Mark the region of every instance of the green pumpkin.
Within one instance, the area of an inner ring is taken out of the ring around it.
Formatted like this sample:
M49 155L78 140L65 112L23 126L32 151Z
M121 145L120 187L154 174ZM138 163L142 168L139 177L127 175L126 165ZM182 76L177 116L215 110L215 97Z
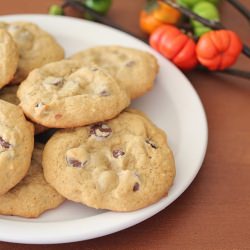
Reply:
M83 3L85 5L91 9L97 12L102 14L106 14L110 8L112 4L112 0L84 0Z
M218 10L215 6L215 5L209 2L203 1L204 2L200 2L195 5L194 6L192 10L193 12L202 17L210 20L214 20L219 21L219 14ZM210 28L205 26L199 22L194 20L191 20L191 24L192 24L194 30L194 34L198 37L211 30Z
M180 5L184 7L192 9L194 5L195 5L200 2L202 2L205 0L177 0L176 2ZM206 2L209 2L215 5L218 5L219 1L220 0L206 0Z

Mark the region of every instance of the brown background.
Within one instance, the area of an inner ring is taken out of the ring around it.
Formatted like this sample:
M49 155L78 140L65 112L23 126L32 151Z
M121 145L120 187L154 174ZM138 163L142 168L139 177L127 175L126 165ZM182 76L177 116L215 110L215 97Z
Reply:
M250 81L228 76L191 72L188 76L201 98L207 114L209 130L209 141L208 148L204 163L197 177L189 188L180 198L167 208L152 218L129 229L104 237L83 242L59 245L38 246L13 244L0 242L0 250L14 249L18 250L29 249L87 249L148 249L250 249ZM115 0L109 15L112 20L133 32L143 37L138 26L138 12L143 7L144 0L125 1L121 0ZM0 0L0 14L29 13L46 13L49 5L59 0ZM222 18L225 25L238 32L244 41L250 45L250 26L225 0L221 7ZM237 64L239 68L250 70L250 60L242 56ZM250 0L241 0L246 6L250 10Z

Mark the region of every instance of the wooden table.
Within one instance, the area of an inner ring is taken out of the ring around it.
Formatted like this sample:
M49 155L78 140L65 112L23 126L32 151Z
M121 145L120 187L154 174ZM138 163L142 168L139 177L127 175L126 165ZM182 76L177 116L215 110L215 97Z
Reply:
M188 76L200 96L206 111L209 129L209 140L207 153L202 167L198 175L192 184L179 199L163 211L146 221L126 230L104 237L92 240L70 244L39 246L13 244L0 242L0 250L47 249L58 249L62 250L71 249L107 249L111 250L126 249L193 249L250 249L250 81L234 77L193 72L188 74ZM138 12L143 7L144 0L131 1L115 0L109 15L112 20L140 36L144 37L138 26ZM49 5L61 1L57 0L11 0L5 1L1 0L0 5L0 14L29 13L46 13ZM246 43L250 44L250 25L225 1L221 7L222 18L225 25L236 31ZM250 70L250 61L242 56L237 65L241 69ZM250 10L250 0L241 0Z

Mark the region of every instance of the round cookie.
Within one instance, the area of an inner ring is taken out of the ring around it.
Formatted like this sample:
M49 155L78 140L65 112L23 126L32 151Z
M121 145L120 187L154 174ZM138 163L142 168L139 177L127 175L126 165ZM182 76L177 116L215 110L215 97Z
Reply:
M63 60L57 62L51 63L44 66L31 72L26 80L22 82L18 90L17 95L20 100L20 105L28 117L32 120L47 127L60 128L76 127L113 118L129 105L130 101L127 92L118 85L114 79L101 69L95 65L89 66L83 66L81 62L74 60Z
M20 101L19 100L16 94L17 92L18 86L16 85L9 85L0 90L0 99L4 100L5 101L9 102L13 104L18 105ZM34 122L35 134L39 134L47 130L49 129L39 124L35 123Z
M132 99L136 98L143 95L152 88L156 75L158 71L158 66L156 58L154 56L147 52L135 49L118 46L101 46L95 47L77 53L70 58L79 60L85 64L94 63L103 68L107 70L118 82L122 87L126 88Z
M22 111L20 107L4 101L0 100L0 181L0 195L2 195L8 191L18 183L25 175L29 169L30 163L34 142L34 129L32 124L26 120Z
M17 71L11 83L19 83L24 80L33 69L40 67L48 63L55 61L60 60L64 58L64 50L56 41L51 35L41 29L35 24L27 22L18 22L8 23L0 22L0 28L6 29L11 35L16 43L18 47L19 55L19 59Z
M0 59L1 57L0 64L0 89L11 81L16 71L19 57L18 54L18 50L16 44L9 33L6 31L2 29L0 29Z
M71 129L66 129L56 132L46 144L43 155L43 165L45 178L58 192L68 199L85 204L91 207L119 211L130 211L142 208L156 202L167 194L175 176L175 167L172 153L167 143L166 137L163 131L158 128L143 114L134 110L127 110L115 118L104 123L99 123L83 127Z
M0 214L9 215L13 215L25 217L38 217L39 215L47 210L55 208L61 204L65 199L53 188L48 184L44 178L42 166L42 157L43 145L39 144L36 144L33 153L30 168L27 174L20 183L19 183L13 188L8 192L0 197Z

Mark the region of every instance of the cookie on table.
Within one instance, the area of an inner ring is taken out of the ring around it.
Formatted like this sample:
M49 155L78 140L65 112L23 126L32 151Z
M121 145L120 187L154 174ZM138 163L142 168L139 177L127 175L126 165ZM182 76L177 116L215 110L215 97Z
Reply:
M30 165L31 158L34 142L34 128L32 124L26 120L21 108L13 104L0 100L0 181L0 195L2 195L8 191L18 183L24 177L28 170Z
M27 116L33 121L47 127L60 128L76 127L113 118L129 105L130 99L126 91L120 87L114 79L100 68L94 65L88 66L83 66L81 62L74 60L63 60L57 62L51 63L44 66L31 72L26 80L22 82L18 90L17 95L20 100L20 105Z
M55 208L61 204L65 199L53 188L48 184L44 178L42 166L42 160L43 144L36 144L32 156L31 165L29 170L27 174L20 183L19 183L13 188L8 192L0 197L0 214L9 215L13 215L25 217L37 217L41 214L47 210Z
M19 83L25 79L28 75L30 71L47 63L60 60L64 58L64 50L51 35L44 31L35 24L27 22L14 22L10 23L0 22L0 28L5 29L10 33L17 45L19 53L19 59L17 71L12 82L15 83Z
M53 135L48 142L45 147L43 155L43 167L46 180L60 193L69 200L82 203L88 206L100 209L107 209L117 211L130 211L142 208L156 202L167 194L173 182L175 175L175 166L173 156L171 150L168 145L165 133L154 125L144 114L135 110L127 110L112 120L83 127L77 128L60 130Z
M18 63L19 56L18 55L18 49L15 42L14 41L11 36L8 32L2 29L0 29L0 88L1 88L9 83L12 79L16 71Z
M87 65L90 63L94 63L103 68L107 70L118 82L122 87L126 88L132 99L136 98L143 95L153 87L154 82L156 75L158 71L158 64L156 59L154 56L147 52L136 49L119 46L101 46L95 47L77 53L70 58L75 59L81 61Z
M0 90L0 99L11 103L17 105L18 105L20 101L19 100L16 94L17 93L18 85L9 85ZM47 130L49 129L39 124L35 123L34 122L35 134L39 134Z

